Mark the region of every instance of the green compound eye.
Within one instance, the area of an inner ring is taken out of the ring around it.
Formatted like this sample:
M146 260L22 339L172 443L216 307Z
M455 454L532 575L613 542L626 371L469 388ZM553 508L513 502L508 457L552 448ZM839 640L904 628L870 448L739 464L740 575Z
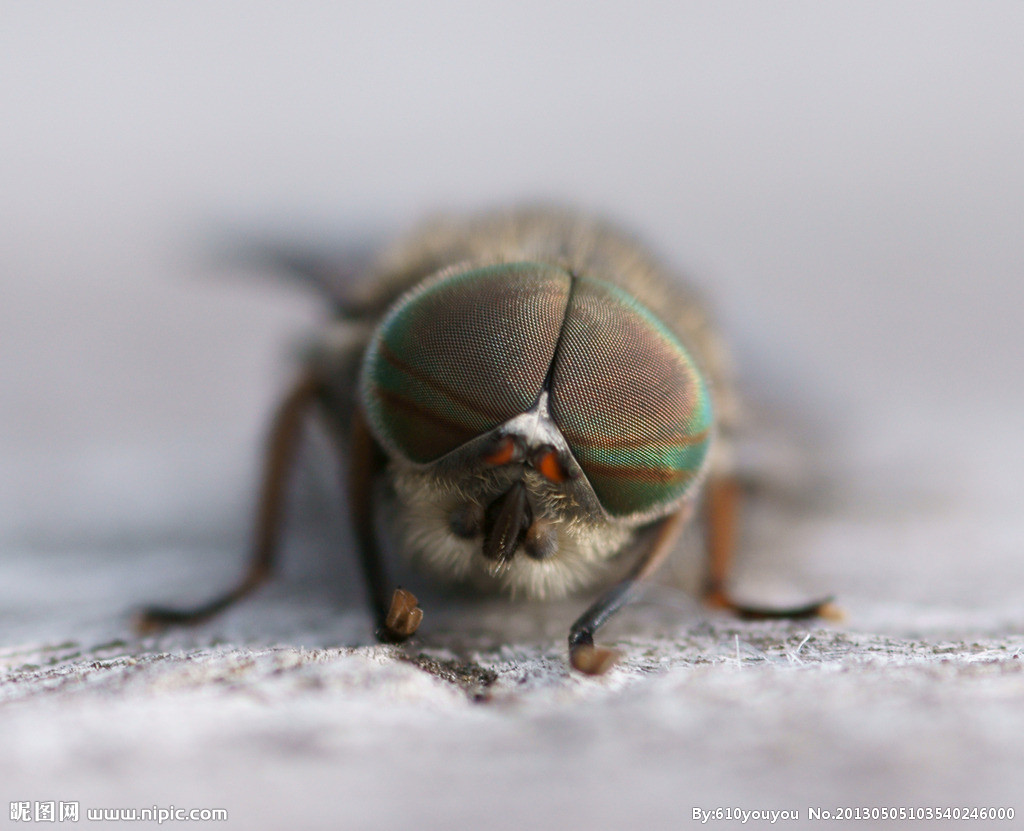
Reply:
M573 276L558 267L535 263L515 263L437 275L401 298L373 336L363 367L362 398L372 430L387 450L417 463L429 463L532 408L548 384L550 414L605 511L613 517L658 513L680 500L699 476L709 449L712 421L710 398L705 384L686 349L652 312L619 288L599 280Z
M539 396L552 361L566 309L572 280L568 273L552 266L518 262L434 277L399 300L387 316L372 341L363 368L362 395L370 425L385 447L417 463L431 462L532 407Z
M605 510L614 517L651 512L682 497L701 472L710 444L712 421L711 399L702 377L682 344L651 312L623 290L601 281L578 277L574 287L551 380L550 410Z

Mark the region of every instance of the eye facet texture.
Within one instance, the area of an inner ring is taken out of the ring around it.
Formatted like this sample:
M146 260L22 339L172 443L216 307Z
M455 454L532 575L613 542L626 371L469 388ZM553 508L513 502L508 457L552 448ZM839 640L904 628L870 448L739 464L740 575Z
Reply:
M548 380L550 413L606 512L612 516L652 513L680 499L699 475L710 444L712 413L708 389L684 346L653 313L620 288L599 280L572 276L558 267L536 263L514 263L475 269L434 278L404 297L386 318L371 343L363 370L363 400L372 427L385 446L418 464L431 462L533 407Z
M565 321L551 382L550 411L607 513L620 516L643 512L678 499L698 475L708 450L712 417L708 391L692 360L674 335L647 309L621 289L601 281L577 277Z
M570 292L571 278L567 272L552 266L533 263L517 263L480 268L430 281L405 296L385 319L371 344L364 369L363 396L369 419L379 438L415 463L431 462L526 410L535 404L553 359Z

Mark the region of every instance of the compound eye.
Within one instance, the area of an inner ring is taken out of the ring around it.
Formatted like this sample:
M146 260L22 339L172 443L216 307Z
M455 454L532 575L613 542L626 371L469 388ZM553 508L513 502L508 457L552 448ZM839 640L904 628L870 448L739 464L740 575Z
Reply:
M552 374L550 412L605 510L614 516L658 513L681 500L698 477L709 450L713 412L708 389L692 358L676 337L653 313L617 286L589 278L577 278Z
M372 431L386 449L416 463L430 463L530 408L538 399L553 358L569 297L571 280L567 272L553 266L534 263L515 263L437 274L398 300L373 337L364 360L360 382L362 402Z

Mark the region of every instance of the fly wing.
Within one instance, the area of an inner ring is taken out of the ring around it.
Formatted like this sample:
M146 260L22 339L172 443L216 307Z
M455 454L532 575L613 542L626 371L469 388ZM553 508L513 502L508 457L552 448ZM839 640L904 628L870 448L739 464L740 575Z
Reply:
M355 320L369 320L378 318L386 305L372 289L372 273L380 248L376 236L346 245L328 245L249 234L219 240L211 246L215 261L232 269L292 281L312 288L321 295L339 317Z

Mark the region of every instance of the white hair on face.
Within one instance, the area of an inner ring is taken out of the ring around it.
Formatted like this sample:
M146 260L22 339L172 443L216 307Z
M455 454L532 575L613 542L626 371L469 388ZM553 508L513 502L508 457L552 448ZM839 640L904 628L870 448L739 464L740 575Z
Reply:
M519 552L497 575L482 555L481 538L465 539L453 533L450 526L451 513L470 498L455 488L439 488L431 475L411 468L394 470L393 482L397 495L395 510L397 541L404 554L446 579L472 582L483 586L534 599L550 599L562 597L605 579L611 570L611 560L634 536L634 529L608 523L587 523L554 517L545 517L553 526L557 539L557 552L550 558L538 560Z

